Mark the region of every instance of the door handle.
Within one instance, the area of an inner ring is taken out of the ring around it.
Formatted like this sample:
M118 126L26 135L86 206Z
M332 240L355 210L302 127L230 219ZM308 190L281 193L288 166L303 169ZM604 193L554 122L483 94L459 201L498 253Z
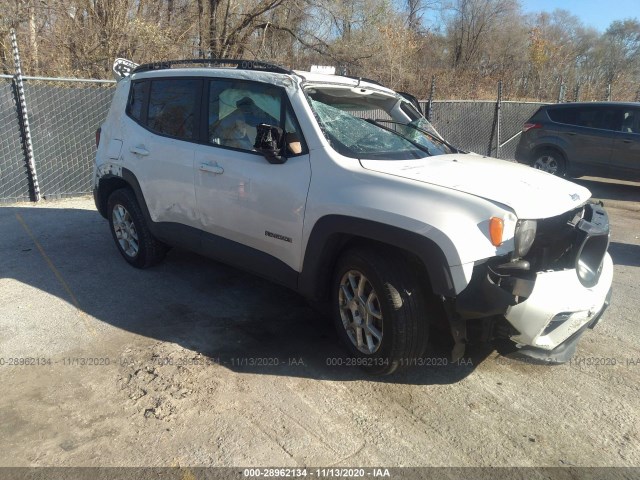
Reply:
M633 140L628 139L624 139L623 142L624 143L633 143Z
M213 165L205 163L200 164L200 170L203 171L212 173L216 174L220 174L224 173L224 169L221 167L217 165Z
M144 148L144 146L136 146L130 148L130 152L141 156L147 156L149 155L149 151Z
M563 132L567 135L574 136L576 135L576 132Z

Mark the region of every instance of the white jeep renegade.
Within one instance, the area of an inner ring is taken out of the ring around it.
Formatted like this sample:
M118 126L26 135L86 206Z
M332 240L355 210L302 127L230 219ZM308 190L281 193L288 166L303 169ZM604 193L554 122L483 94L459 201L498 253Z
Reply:
M371 373L389 373L424 356L430 327L441 321L450 330L454 341L452 358L460 358L468 341L509 338L519 353L541 361L560 362L569 360L584 329L595 325L608 304L612 281L608 216L600 204L590 203L588 189L525 166L463 152L446 143L423 116L415 99L364 79L291 71L275 65L248 61L187 60L135 66L117 64L120 78L107 119L99 131L93 193L98 210L109 222L115 243L127 262L142 269L160 261L169 246L180 246L278 282L315 301L329 304L338 332L353 357Z

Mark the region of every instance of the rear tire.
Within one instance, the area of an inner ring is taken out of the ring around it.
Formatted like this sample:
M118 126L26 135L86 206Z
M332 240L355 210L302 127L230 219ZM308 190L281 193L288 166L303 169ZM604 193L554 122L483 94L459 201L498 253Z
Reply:
M167 247L153 236L147 226L141 209L133 192L127 188L112 191L107 203L107 214L112 235L118 249L123 257L128 263L137 268L147 268L160 262L166 254Z
M338 261L331 285L331 298L334 321L338 334L351 356L347 365L358 365L370 374L385 375L411 364L424 353L428 338L428 319L423 288L411 265L402 255L391 250L384 250L365 247L346 251Z
M530 165L535 168L560 177L564 177L566 173L566 160L561 152L552 148L544 148L535 152Z

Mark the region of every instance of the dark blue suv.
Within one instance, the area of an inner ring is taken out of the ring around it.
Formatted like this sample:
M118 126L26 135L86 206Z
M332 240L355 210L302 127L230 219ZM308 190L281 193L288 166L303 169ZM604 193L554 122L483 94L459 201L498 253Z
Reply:
M542 106L524 125L515 156L517 161L559 176L579 177L586 175L640 181L640 103L602 102L604 103L580 103L558 104Z

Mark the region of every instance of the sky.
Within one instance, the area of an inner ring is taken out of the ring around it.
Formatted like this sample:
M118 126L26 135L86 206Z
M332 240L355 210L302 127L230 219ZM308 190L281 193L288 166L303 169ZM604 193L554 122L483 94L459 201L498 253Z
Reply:
M626 18L636 18L640 21L640 0L520 0L524 13L534 13L542 11L550 12L556 9L563 9L578 17L585 25L593 27L601 32L605 31L612 21L617 20L622 20Z

